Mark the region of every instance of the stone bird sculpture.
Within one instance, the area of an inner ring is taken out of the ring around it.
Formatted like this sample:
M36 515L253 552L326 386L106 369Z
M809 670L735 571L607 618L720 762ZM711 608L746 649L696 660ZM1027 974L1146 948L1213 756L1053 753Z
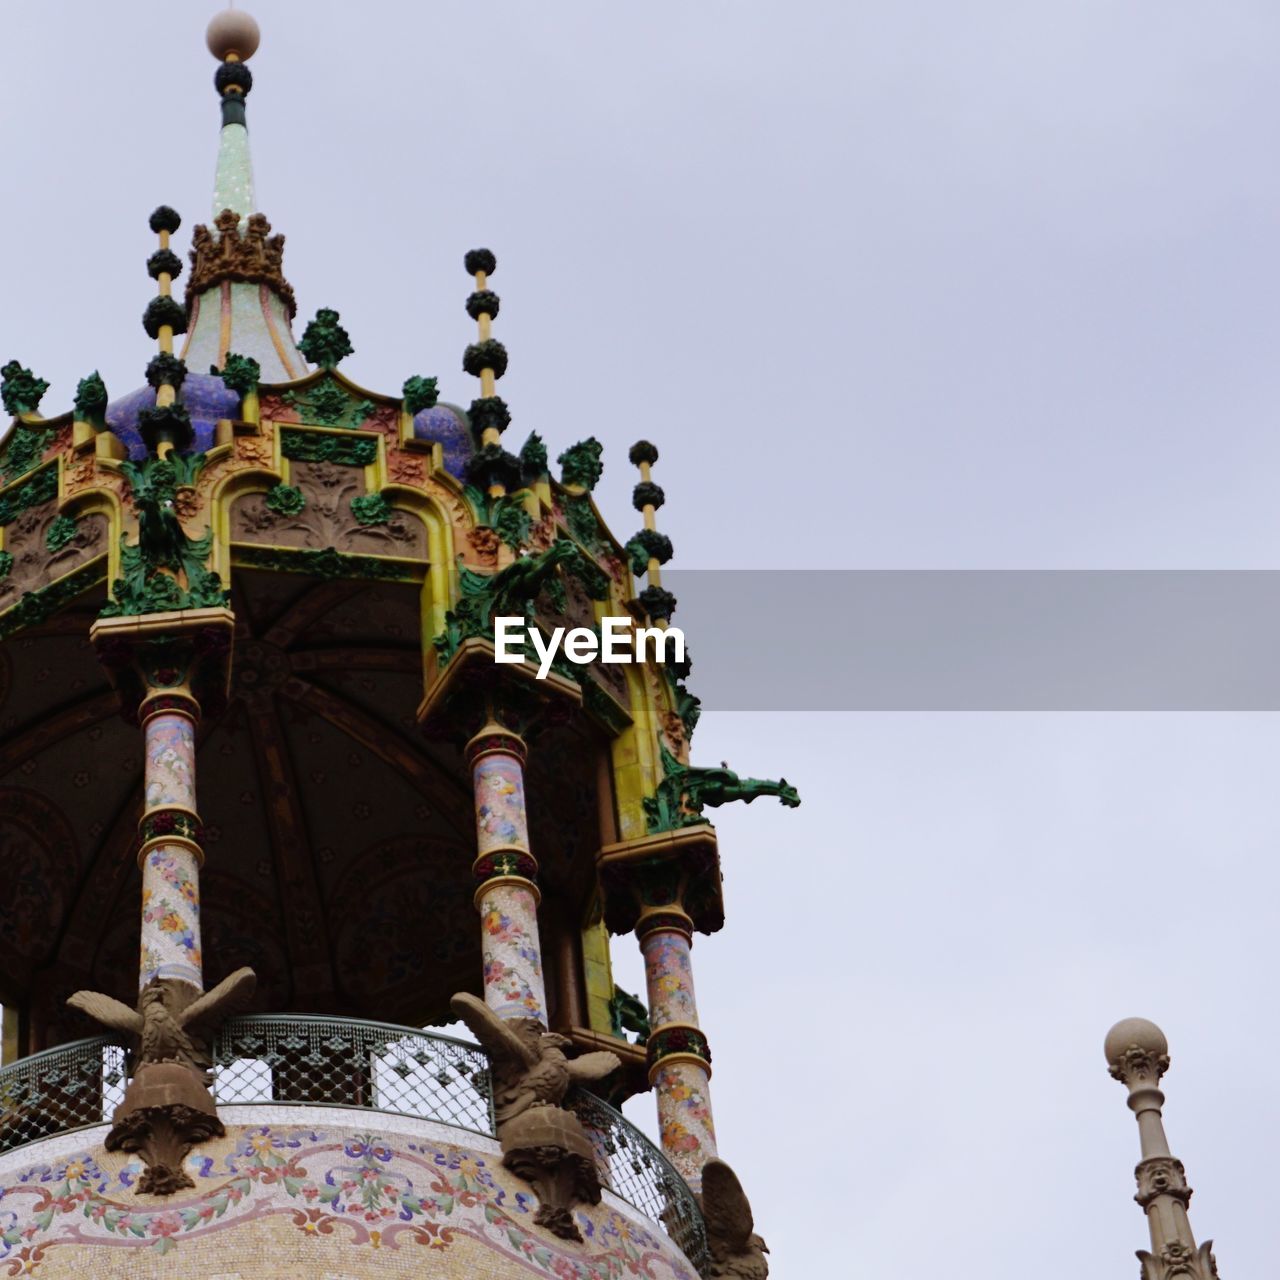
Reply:
M703 1166L700 1202L705 1222L711 1262L708 1277L738 1280L767 1280L770 1268L764 1255L769 1252L764 1241L755 1231L752 1210L736 1174L728 1164L713 1157Z
M451 999L451 1010L464 1021L490 1055L493 1068L495 1117L499 1129L528 1110L542 1106L560 1106L571 1085L602 1079L622 1065L619 1058L610 1051L591 1052L570 1060L564 1051L573 1045L567 1037L546 1031L536 1019L501 1019L482 1000L462 992Z
M171 1010L169 989L162 983L150 984L141 992L136 1010L105 994L82 990L68 997L67 1005L87 1014L106 1027L136 1036L140 1043L139 1066L152 1063L177 1062L201 1072L203 1067L187 1028L199 1025L215 1026L247 1005L256 987L256 976L251 968L242 968L177 1012Z

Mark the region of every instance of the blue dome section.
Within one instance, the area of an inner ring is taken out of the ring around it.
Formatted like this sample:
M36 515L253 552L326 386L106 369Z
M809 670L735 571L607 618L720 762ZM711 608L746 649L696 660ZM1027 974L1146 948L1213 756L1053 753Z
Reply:
M466 464L473 452L469 423L465 412L456 406L441 403L417 413L413 421L415 437L424 441L439 442L442 446L444 468L457 479L463 479Z
M216 424L219 419L239 417L240 399L218 376L188 372L179 393L179 401L188 408L195 434L191 452L201 452L213 447ZM156 404L156 390L148 386L115 400L108 405L106 419L109 430L123 442L131 459L140 460L147 456L147 449L138 430L139 412Z

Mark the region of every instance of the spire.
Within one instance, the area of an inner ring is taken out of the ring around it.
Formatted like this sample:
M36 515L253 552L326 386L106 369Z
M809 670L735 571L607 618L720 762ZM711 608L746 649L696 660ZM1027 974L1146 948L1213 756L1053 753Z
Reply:
M1152 1252L1138 1251L1143 1280L1168 1280L1175 1276L1193 1280L1215 1280L1218 1274L1209 1240L1197 1248L1186 1211L1192 1194L1182 1163L1171 1155L1161 1118L1164 1096L1158 1085L1169 1064L1167 1039L1156 1025L1142 1018L1128 1018L1115 1025L1106 1037L1104 1050L1111 1075L1129 1088L1128 1106L1134 1111L1139 1126L1141 1158L1135 1170L1138 1188L1135 1198L1148 1215Z
M239 215L239 225L257 211L247 127L246 100L253 84L252 73L246 64L259 47L260 31L255 20L247 13L229 8L214 17L207 28L206 39L209 50L220 63L214 82L221 101L222 120L212 205L211 220L215 225L224 210L231 209Z
M222 370L230 354L254 358L260 365L263 382L290 381L308 372L293 337L290 323L297 309L293 291L283 274L284 236L270 235L271 225L257 207L246 119L246 100L254 82L247 63L259 47L260 34L257 22L242 10L228 9L216 15L207 28L207 47L220 64L214 78L222 112L211 224L193 230L192 270L187 285L190 336L182 353L193 371Z

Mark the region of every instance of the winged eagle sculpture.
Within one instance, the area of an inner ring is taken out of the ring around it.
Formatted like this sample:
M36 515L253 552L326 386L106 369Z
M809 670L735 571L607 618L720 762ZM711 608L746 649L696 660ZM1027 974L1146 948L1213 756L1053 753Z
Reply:
M754 1221L750 1204L736 1175L728 1164L713 1157L703 1166L700 1202L705 1222L711 1265L707 1275L718 1280L767 1280L769 1269L765 1255L769 1251L764 1241L754 1230Z
M206 1066L186 1029L202 1025L215 1026L247 1006L256 988L256 977L252 969L245 967L234 972L211 990L179 1010L171 1010L169 989L162 983L150 983L140 994L137 1008L133 1009L106 994L84 990L75 993L66 1000L69 1006L87 1014L102 1025L137 1037L140 1046L139 1066L152 1063L176 1062L202 1073Z
M504 1166L533 1186L540 1202L533 1221L561 1238L583 1241L572 1211L578 1203L599 1204L601 1185L595 1150L577 1115L561 1106L571 1086L602 1079L620 1067L620 1059L610 1051L597 1051L570 1059L571 1039L549 1031L535 1018L502 1019L477 998L464 992L451 998L451 1010L466 1023L490 1056L495 1116Z
M482 1001L467 993L456 994L450 1002L453 1012L465 1022L490 1055L493 1066L495 1118L499 1129L535 1106L560 1106L571 1085L598 1081L619 1068L620 1059L610 1051L592 1052L570 1059L564 1051L573 1045L567 1037L547 1031L535 1019L503 1020Z

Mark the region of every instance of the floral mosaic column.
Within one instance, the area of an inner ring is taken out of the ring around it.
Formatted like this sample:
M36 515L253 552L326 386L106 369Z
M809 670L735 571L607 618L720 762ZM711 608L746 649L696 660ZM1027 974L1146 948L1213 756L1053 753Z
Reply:
M668 1157L694 1190L700 1189L702 1168L717 1152L709 1089L710 1053L706 1038L699 1028L691 964L692 920L682 910L668 906L642 914L636 928L645 964L651 1031L648 1041L649 1078L656 1094L662 1147Z
M502 1018L534 1018L546 1024L546 1000L537 919L540 896L536 885L537 863L529 851L523 773L526 750L521 737L491 722L467 744L466 757L473 776L478 848L473 870L477 884L475 902L481 917L485 1001Z
M200 707L191 696L169 690L148 696L138 712L145 738L145 808L139 827L141 842L139 864L143 874L141 951L139 981L140 989L157 980L182 982L200 991L203 987L199 907L198 870L204 858L200 847L195 782L195 736Z

